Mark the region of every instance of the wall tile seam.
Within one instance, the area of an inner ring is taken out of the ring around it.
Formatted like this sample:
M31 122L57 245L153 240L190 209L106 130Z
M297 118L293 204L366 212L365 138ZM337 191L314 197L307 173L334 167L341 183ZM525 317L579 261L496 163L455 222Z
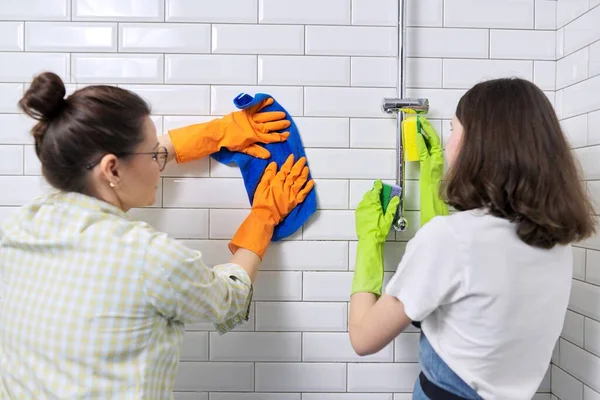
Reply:
M592 7L591 7L585 12L572 19L560 26L557 25L556 31L563 29L569 25L573 24L574 23L585 16L593 10L599 7L600 7L600 4L598 4ZM558 18L558 12L557 14L557 20Z
M597 39L590 43L570 52L571 53L565 54L559 58L557 58L556 62L564 60L564 59L569 57L576 53L581 51L585 49L589 49L592 46L600 43L600 39ZM597 74L592 76L592 77L597 75L600 74L600 73ZM586 78L589 79L590 77ZM591 62L591 60L588 61Z

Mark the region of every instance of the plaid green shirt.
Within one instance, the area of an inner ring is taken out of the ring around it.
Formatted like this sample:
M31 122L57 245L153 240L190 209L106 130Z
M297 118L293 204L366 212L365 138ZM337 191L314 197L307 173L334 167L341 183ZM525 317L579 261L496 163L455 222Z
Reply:
M185 323L204 321L218 322L217 329L223 334L246 319L252 295L251 281L245 271L237 265L227 264L209 268L202 261L201 254L154 230L146 223L132 220L128 215L105 202L79 194L52 193L24 206L3 225L0 248L0 398L15 399L75 398L96 399L120 398L137 399L171 399Z

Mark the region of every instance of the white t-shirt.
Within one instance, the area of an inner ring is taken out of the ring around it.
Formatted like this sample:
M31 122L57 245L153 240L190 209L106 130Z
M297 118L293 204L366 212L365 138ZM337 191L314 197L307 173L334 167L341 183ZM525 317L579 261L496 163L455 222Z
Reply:
M414 321L422 321L422 330L436 352L452 370L485 399L520 400L531 399L538 388L547 370L555 344L561 332L570 294L573 263L571 246L558 245L549 250L532 247L521 241L516 234L515 225L506 220L485 214L482 210L460 212L446 217L436 217L423 227L409 243L397 271L384 291L403 302L407 316Z

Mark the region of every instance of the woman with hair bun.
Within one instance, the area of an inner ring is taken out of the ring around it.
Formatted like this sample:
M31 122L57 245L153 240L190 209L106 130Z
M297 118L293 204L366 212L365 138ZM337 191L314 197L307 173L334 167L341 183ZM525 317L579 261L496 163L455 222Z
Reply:
M220 119L175 130L157 138L148 103L132 92L112 86L88 86L65 98L65 85L55 73L46 72L36 77L18 105L38 123L31 129L44 177L56 190L27 204L3 224L0 238L0 399L90 398L171 399L185 323L212 321L223 334L247 319L256 271L269 244L275 226L307 196L313 186L304 157L295 162L292 155L280 169L272 162L266 169L255 194L252 209L228 245L233 255L229 262L209 269L198 253L126 214L129 209L153 205L161 171L173 158L182 163L206 156L223 148L263 158L270 154L257 144L287 140L288 133L270 133L288 128L284 113L260 111L274 101L270 98L253 108L232 113Z

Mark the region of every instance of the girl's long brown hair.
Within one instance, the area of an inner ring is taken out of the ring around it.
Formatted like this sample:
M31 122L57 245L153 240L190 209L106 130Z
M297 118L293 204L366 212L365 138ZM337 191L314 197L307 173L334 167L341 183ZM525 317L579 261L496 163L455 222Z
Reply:
M595 224L591 202L583 185L578 166L570 149L555 112L546 95L533 83L520 79L508 78L487 81L477 84L461 98L456 111L456 116L463 126L462 142L454 163L450 169L443 189L447 202L459 211L486 207L492 215L515 222L518 236L523 241L532 246L549 249L558 244L566 244L582 240L595 233Z

